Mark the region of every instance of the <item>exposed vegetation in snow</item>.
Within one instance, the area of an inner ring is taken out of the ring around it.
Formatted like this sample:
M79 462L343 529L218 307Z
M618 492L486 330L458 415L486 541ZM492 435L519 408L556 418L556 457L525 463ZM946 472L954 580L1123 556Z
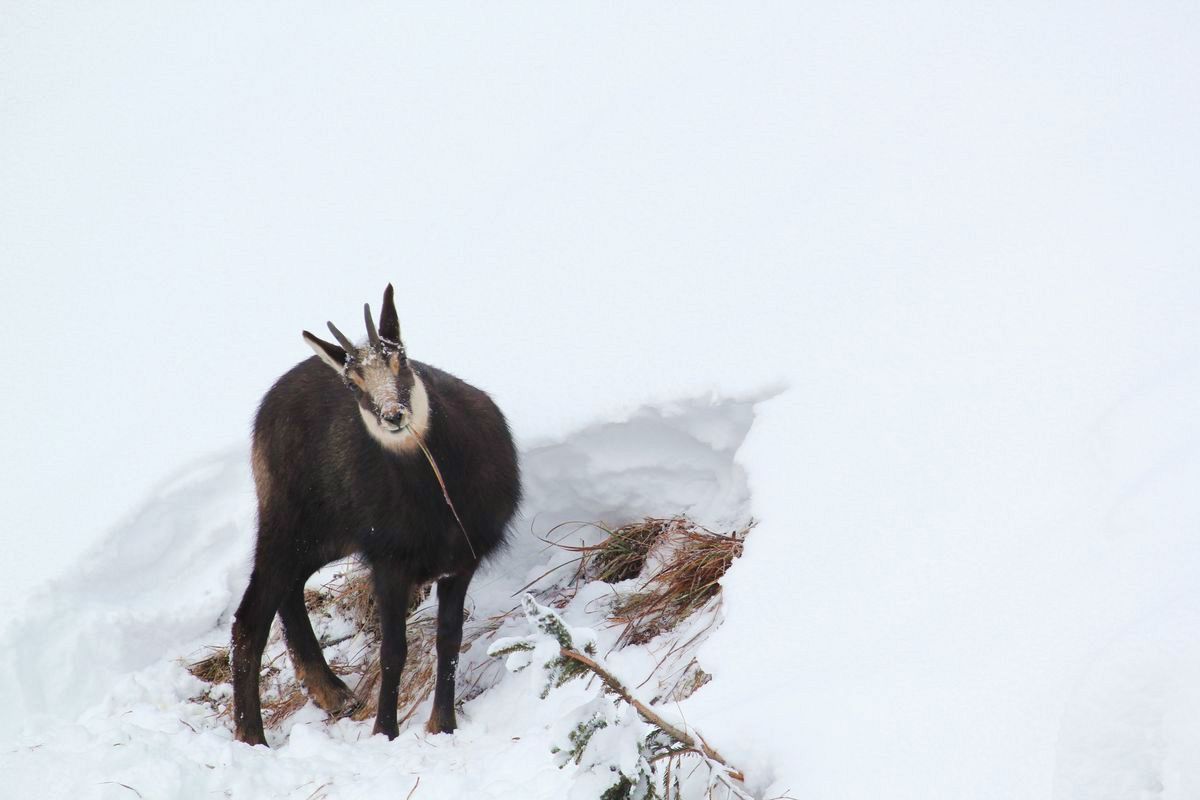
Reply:
M528 633L519 598L527 590L574 627L596 630L597 650L648 704L674 705L704 683L695 652L719 618L719 596L709 599L671 629L639 645L619 642L629 622L612 618L613 608L663 569L668 548L659 545L687 526L669 521L680 510L715 531L741 531L750 511L744 473L733 457L751 425L755 400L701 397L638 410L523 449L527 510L507 551L477 575L468 594L465 644L458 673L459 729L451 736L424 732L433 641L430 613L436 596L414 596L400 716L407 718L396 741L371 736L370 717L378 632L368 578L354 563L335 563L310 579L305 597L326 654L364 703L335 719L311 702L296 679L282 639L275 637L263 662L268 751L234 742L225 710L229 704L226 645L234 609L247 579L254 528L253 497L244 453L215 457L172 478L64 583L53 585L4 636L0 665L9 677L0 692L12 714L0 717L12 744L0 757L14 793L51 798L120 797L127 785L148 797L345 798L412 793L420 797L596 799L612 784L559 766L551 749L570 742L558 725L568 711L605 694L597 680L572 680L541 701L540 689L486 653L493 640ZM598 517L646 543L640 566L599 581L583 564L581 546L599 554L617 546L604 527L561 523ZM684 797L704 797L707 786L684 781ZM648 515L656 535L625 526Z
M490 659L501 655L514 673L535 664L542 683L535 694L542 699L575 678L598 676L590 698L553 725L559 732L546 755L567 753L554 761L561 767L570 763L614 781L601 793L607 798L683 797L682 759L696 758L707 767L703 793L720 785L735 796L746 796L739 774L680 720L666 721L669 710L651 708L657 702L672 704L687 697L709 679L691 655L718 621L720 578L740 554L749 526L726 533L712 531L683 516L647 519L611 529L599 523L590 526L606 535L592 544L555 543L557 547L578 557L559 566L576 566L538 589L538 599L526 592L520 604L504 612L478 618L468 609L460 667L459 705L476 698L499 680ZM306 606L332 669L348 681L360 701L339 715L359 722L375 717L379 672L377 657L380 634L369 572L352 559L327 569L305 590ZM429 585L415 590L407 628L409 649L401 686L399 719L402 728L416 716L433 690L435 623ZM264 658L261 675L265 726L278 730L309 704L307 695L292 666L281 630L276 624ZM191 701L210 709L210 723L227 727L231 709L229 649L215 644L199 660L185 660L188 671L207 685ZM657 662L640 684L653 689L643 701L614 672L598 649L603 641L610 652L653 645ZM594 596L597 585L604 585L607 596L585 605L587 622L604 630L603 636L591 627L568 625L554 607L564 608L581 595ZM535 631L532 635L497 636L519 624L522 614ZM593 742L594 735L603 728L608 731ZM695 797L698 784L687 784Z
M540 695L545 700L551 690L588 674L599 678L610 699L595 698L576 708L561 720L558 727L567 729L566 741L551 747L561 768L572 762L584 770L606 776L613 782L603 793L604 800L651 800L657 797L683 797L678 762L685 756L696 756L708 770L708 792L720 785L728 797L749 798L741 782L745 776L730 766L699 732L689 731L686 722L679 718L668 721L666 711L653 708L637 696L596 651L597 636L593 630L568 626L554 609L541 605L527 593L521 604L533 634L497 640L488 650L489 656L506 657L507 667L515 673L534 665L545 683ZM689 530L686 520L671 520L672 529ZM616 737L627 745L613 747L613 732L622 731ZM656 769L655 762L664 762L664 770ZM599 731L607 730L607 735L596 737ZM673 761L678 771L671 775Z

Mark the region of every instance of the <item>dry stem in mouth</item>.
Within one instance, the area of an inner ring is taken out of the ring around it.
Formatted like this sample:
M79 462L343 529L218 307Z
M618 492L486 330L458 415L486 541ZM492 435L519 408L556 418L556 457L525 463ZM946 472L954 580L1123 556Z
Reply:
M451 500L445 483L440 470L422 437L413 430L412 434L428 461L440 486L446 503L462 531L472 555L478 561L479 557L472 543L460 516Z

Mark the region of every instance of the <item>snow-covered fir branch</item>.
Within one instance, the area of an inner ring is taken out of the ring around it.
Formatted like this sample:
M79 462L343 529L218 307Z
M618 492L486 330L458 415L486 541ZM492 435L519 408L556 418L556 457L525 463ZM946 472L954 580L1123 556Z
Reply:
M488 648L488 655L506 658L506 667L515 672L533 666L537 671L540 698L545 699L552 690L577 677L590 674L597 676L610 694L599 694L564 717L557 727L552 751L561 768L572 762L582 771L611 773L613 782L601 797L605 800L646 800L657 797L660 785L669 794L670 786L659 773L656 764L686 755L698 757L709 769L709 789L721 786L732 797L749 798L741 784L743 776L697 733L689 732L686 725L635 697L626 684L596 652L597 634L590 628L569 626L554 609L539 603L527 592L521 600L531 634L499 639Z

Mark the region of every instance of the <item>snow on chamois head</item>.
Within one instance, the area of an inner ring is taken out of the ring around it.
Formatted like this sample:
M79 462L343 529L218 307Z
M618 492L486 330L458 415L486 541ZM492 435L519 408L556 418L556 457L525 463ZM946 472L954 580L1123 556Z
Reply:
M386 448L400 453L416 447L416 437L425 433L429 422L429 402L424 383L411 367L401 338L397 311L394 303L393 288L390 283L385 290L378 331L375 326L368 303L364 305L364 315L368 338L362 346L356 346L330 322L326 323L338 344L329 343L306 331L301 332L305 341L325 364L338 373L357 400L361 417L370 435Z

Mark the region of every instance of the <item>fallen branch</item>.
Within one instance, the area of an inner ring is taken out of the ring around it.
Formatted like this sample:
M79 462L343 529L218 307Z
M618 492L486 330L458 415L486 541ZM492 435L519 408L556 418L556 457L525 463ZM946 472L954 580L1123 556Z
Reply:
M584 654L574 650L562 648L560 652L562 657L575 661L590 670L602 680L606 686L636 710L645 721L659 728L686 747L721 765L730 777L738 781L744 781L744 775L741 771L731 767L724 757L700 738L691 736L688 732L673 725L631 694L622 683L595 660Z

